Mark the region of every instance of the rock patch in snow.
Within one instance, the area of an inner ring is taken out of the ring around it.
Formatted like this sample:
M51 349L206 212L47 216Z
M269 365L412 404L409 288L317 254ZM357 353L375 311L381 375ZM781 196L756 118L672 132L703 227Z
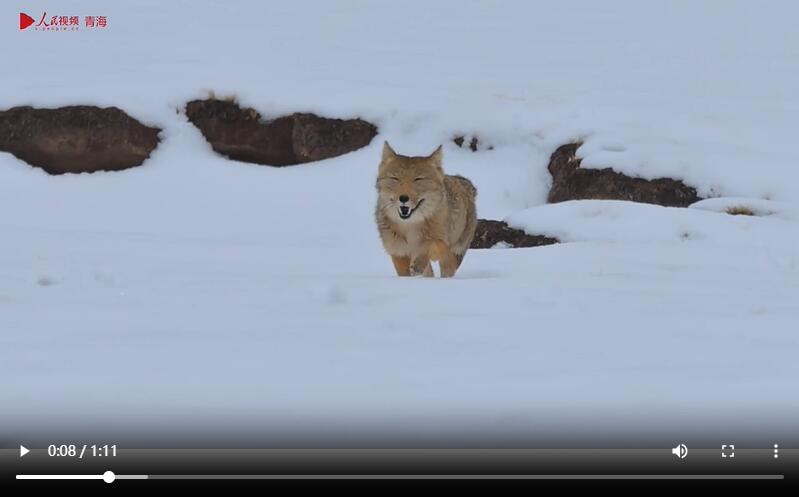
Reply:
M686 207L700 200L696 190L692 187L685 185L682 181L669 178L659 178L651 180L635 178L616 172L610 168L598 169L580 168L581 160L575 153L582 143L577 142L560 146L551 156L548 168L552 176L552 185L548 197L548 202L554 203L572 200L594 199L603 200L623 200L675 207Z
M463 135L457 135L451 140L460 148L468 147L471 151L476 152L479 150L493 150L494 147L490 145L486 147L486 146L481 143L480 139L476 136L472 136L470 140L467 141L467 137Z
M0 111L0 150L8 152L31 165L43 169L50 174L76 173L123 170L141 165L158 145L160 129L146 126L116 107L74 106L46 109L23 106Z
M477 225L474 237L470 248L477 249L491 248L499 245L505 248L515 248L534 247L555 244L560 242L557 239L540 235L530 235L519 229L510 228L505 222L493 220L479 219Z
M234 160L273 166L286 166L321 160L345 154L368 145L377 133L377 127L361 119L346 120L326 118L309 113L296 113L271 120L264 120L258 112L251 108L241 108L236 102L228 100L207 99L190 101L186 106L186 116L199 129L215 151Z

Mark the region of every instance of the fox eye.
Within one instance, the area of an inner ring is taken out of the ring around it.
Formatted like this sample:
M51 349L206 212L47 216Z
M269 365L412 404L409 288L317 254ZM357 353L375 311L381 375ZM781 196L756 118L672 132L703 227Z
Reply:
M418 177L413 180L415 181L421 181L427 179L426 177Z

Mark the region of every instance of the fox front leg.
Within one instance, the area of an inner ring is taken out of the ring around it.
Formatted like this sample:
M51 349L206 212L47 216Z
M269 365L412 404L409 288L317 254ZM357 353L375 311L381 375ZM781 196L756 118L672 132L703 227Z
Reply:
M441 277L448 278L453 276L457 270L460 264L462 257L460 258L450 251L448 249L447 251L440 260Z
M458 257L444 241L438 241L432 244L431 249L432 258L439 261L440 267L441 277L448 278L453 276L458 268L460 261Z
M410 276L410 258L408 257L395 256L391 256L397 275L401 277Z

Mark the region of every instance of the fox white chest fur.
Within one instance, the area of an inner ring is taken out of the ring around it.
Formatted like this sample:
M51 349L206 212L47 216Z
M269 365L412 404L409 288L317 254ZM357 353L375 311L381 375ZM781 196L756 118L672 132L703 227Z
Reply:
M414 249L420 249L423 245L423 234L420 226L416 225L406 226L397 225L392 223L387 229L381 230L381 240L386 251L390 254L402 257L410 257L414 256Z

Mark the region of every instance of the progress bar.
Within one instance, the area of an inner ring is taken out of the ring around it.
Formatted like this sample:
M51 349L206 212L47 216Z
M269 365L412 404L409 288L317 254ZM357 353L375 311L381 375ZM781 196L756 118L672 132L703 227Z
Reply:
M391 479L414 480L558 480L783 480L785 475L743 475L739 474L719 475L672 474L628 475L594 474L572 475L529 475L519 474L507 475L497 474L475 475L460 475L456 474L444 475L409 474L359 475L330 474L302 475L237 475L233 474L211 475L115 475L111 470L99 475L16 475L17 480L102 480L109 484L118 479L143 480L151 479L210 480L322 480L376 480Z
M407 475L331 475L324 474L320 475L148 475L150 479L263 479L286 480L298 479L317 480L372 480L393 479L416 480L464 480L468 479L519 480L624 480L664 479L707 480L779 480L784 479L784 475L694 475L690 474L682 475L522 475L504 475L498 474L476 475L427 475L423 474Z
M20 474L16 475L16 480L102 480L107 483L111 483L118 479L148 479L150 475L117 475L111 471L107 471L102 474L76 474L72 475L64 474L60 475L50 474L30 475Z

